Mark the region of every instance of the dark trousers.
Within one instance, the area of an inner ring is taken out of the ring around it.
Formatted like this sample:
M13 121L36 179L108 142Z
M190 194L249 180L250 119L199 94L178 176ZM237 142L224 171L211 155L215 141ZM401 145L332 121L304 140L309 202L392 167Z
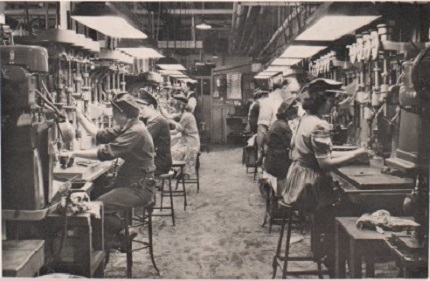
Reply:
M147 184L144 186L137 185L133 187L126 187L116 188L103 195L98 198L98 201L103 201L105 213L104 230L105 248L109 250L116 235L124 228L124 226L118 213L125 210L126 208L139 207L145 206L153 200L155 189L155 185L150 186Z

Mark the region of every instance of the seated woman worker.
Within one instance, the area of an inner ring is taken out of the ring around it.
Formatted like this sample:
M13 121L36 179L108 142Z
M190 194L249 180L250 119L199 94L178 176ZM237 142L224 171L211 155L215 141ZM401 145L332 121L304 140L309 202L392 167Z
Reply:
M155 187L155 181L153 175L155 170L154 157L154 148L152 139L144 124L139 119L139 108L133 96L126 92L121 92L111 100L113 116L116 125L111 128L103 129L98 129L96 125L86 118L80 110L77 110L76 115L77 119L89 134L95 137L98 144L103 144L99 147L94 149L75 151L69 152L69 157L73 156L90 159L96 159L101 161L112 160L118 158L122 158L124 162L113 181L111 190L98 198L97 200L104 202L105 214L104 230L105 242L105 247L107 251L112 247L118 247L123 251L125 240L120 233L123 228L121 220L116 214L125 208L129 208L135 206L143 206L153 202Z
M288 122L296 118L297 119L298 105L295 97L290 97L283 101L277 112L277 119L271 126L267 136L267 143L266 156L264 162L264 166L267 172L276 177L278 186L279 196L283 189L287 173L291 163L289 156L292 135L292 131Z
M175 107L179 115L179 122L177 122L171 117L177 115L169 115L163 110L161 111L166 118L169 118L169 122L174 125L174 129L170 131L173 140L171 150L173 160L185 162L184 174L187 176L193 176L195 172L195 166L198 152L200 151L200 141L197 124L194 115L190 112L186 111L186 106L188 101L184 94L180 93L172 97L176 100Z
M322 118L329 115L336 104L338 92L342 92L342 83L332 80L320 78L314 80L304 87L299 97L303 99L302 106L306 113L300 120L293 136L291 151L291 157L292 163L287 174L282 204L289 206L294 206L303 212L313 214L313 234L311 244L316 258L326 255L326 264L332 275L334 260L334 217L337 211L333 205L335 199L332 190L332 182L330 171L357 159L367 159L372 156L372 152L363 148L345 152L332 151L332 143L329 123ZM324 243L318 242L321 233L326 233Z

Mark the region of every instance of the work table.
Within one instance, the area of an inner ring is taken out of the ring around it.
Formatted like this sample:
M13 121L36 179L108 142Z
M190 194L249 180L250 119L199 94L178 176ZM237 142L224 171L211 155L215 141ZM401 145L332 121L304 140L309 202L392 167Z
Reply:
M333 179L338 182L344 193L351 202L360 206L360 212L372 212L379 209L385 209L394 214L401 215L403 202L406 195L410 193L414 186L413 178L403 178L398 176L387 174L381 172L382 167L377 167L366 165L349 165L334 170L332 173Z
M116 160L110 161L106 161L90 160L77 157L74 160L74 165L63 170L58 162L54 169L54 177L58 178L69 179L77 180L87 182L93 181L99 177L103 174L109 171L113 166ZM122 161L118 161L119 165L123 162Z
M398 189L409 189L413 188L413 180L410 178L404 178L384 173L381 172L382 167L377 167L366 165L348 165L334 170L334 173L340 177L344 180L351 184L351 186L345 187L347 192L351 191L355 188L361 190L375 190Z

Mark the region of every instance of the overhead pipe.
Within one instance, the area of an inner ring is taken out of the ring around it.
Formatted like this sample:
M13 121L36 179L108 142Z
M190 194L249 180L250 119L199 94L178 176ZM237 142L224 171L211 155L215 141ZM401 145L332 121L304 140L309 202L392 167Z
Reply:
M244 25L242 35L241 34L241 39L239 45L239 49L241 48L245 35L246 32L248 28L250 15L251 15L251 12L253 8L253 6L249 6L247 14Z
M255 21L262 17L262 16L264 9L261 5L259 12L254 10L254 14L251 17L248 22L252 22L254 26L250 27L251 31L249 33L249 30L245 30L243 35L244 35L244 38L252 38L254 33L257 31L257 28L253 28L255 27ZM244 47L245 52L248 51L249 47L249 41L245 48ZM241 42L240 47L242 49L243 42ZM246 36L245 37L246 33L248 33L248 36Z
M243 5L238 5L238 15L236 19L236 24L234 24L238 27L236 28L239 28L240 21L243 17L245 14L245 8L243 8Z
M236 19L239 5L241 5L237 2L233 2L233 6L232 23L232 30L230 31L234 32L236 23Z
M239 29L241 25L241 22L245 14L245 8L240 4L238 4L237 7L236 18L234 23L233 37L232 42L233 40L233 45L235 48L237 44L235 43L237 42L235 38L239 37L235 35L238 35Z
M250 36L249 34L248 38L254 38L254 40L251 42L253 43L252 45L250 40L250 43L249 41L245 49L246 53L249 54L250 52L256 44L257 42L257 45L259 40L255 40L255 39L254 34L258 31L256 30L261 30L258 28L253 28L251 31ZM260 8L259 15L257 16L257 20L262 18L264 13L264 8L262 5Z
M268 49L277 39L291 23L292 20L298 16L304 9L305 8L301 5L300 7L301 9L298 8L289 14L284 22L277 30L273 35L269 41L263 48L260 52L258 56L261 57Z

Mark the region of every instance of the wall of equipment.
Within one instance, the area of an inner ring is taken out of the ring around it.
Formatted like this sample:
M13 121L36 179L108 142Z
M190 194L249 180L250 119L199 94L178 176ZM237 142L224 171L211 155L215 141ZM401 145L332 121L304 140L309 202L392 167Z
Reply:
M370 167L377 167L375 181L368 185L354 184L358 189L354 195L345 189L350 198L356 198L368 192L364 189L373 189L377 181L384 186L380 193L375 193L364 201L360 198L361 211L373 211L379 208L390 208L390 212L399 215L413 215L422 226L417 236L419 241L426 241L428 247L428 203L430 139L430 101L430 41L429 32L430 24L427 19L430 11L428 4L418 5L382 3L376 4L382 16L376 21L337 41L306 62L307 69L313 77L322 77L342 81L346 88L347 94L340 97L339 103L331 113L324 117L332 124L333 144L342 147L368 147L377 154L370 162ZM390 189L394 190L393 182L384 179L386 175L395 176L404 179L410 179L409 191L391 199L384 203ZM346 168L337 172L340 177L351 179ZM352 173L358 173L363 167L357 167ZM363 176L372 176L363 171Z

